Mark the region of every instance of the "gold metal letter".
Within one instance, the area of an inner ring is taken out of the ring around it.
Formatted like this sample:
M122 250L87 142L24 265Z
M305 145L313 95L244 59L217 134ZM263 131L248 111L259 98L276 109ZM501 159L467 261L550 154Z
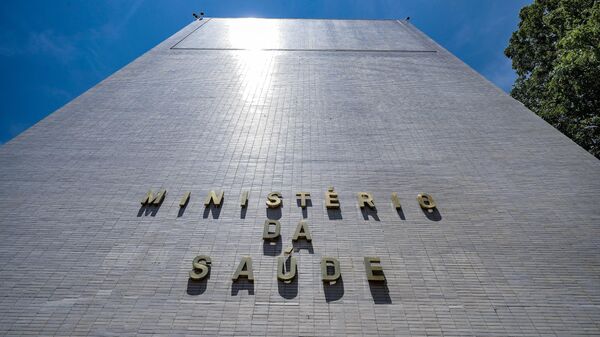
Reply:
M180 207L181 208L186 206L189 201L191 193L192 192L186 192L180 201L179 205Z
M421 193L417 195L417 200L421 208L428 211L430 213L432 213L434 208L436 208L436 204L432 196L426 193Z
M334 187L332 186L328 188L328 192L325 193L325 200L326 208L331 209L335 209L340 208L340 203L338 198L338 194L334 191Z
M292 256L289 257L290 261L290 267L286 274L284 273L286 258L284 257L278 257L278 261L277 276L278 280L282 281L286 283L290 283L295 277L296 276L297 264L296 258Z
M272 192L268 194L266 204L269 208L276 208L280 206L281 204L281 198L282 196L280 192Z
M264 224L263 237L264 240L267 240L272 241L277 239L280 235L280 222L276 220L266 220ZM270 228L271 224L275 226L275 230L271 233Z
M308 224L304 221L300 221L293 236L292 241L297 241L300 239L305 239L305 240L310 242L312 239L308 226Z
M243 209L244 208L248 206L249 192L247 191L243 191L240 200L240 205Z
M299 197L300 203L301 208L306 208L307 206L307 200L310 200L310 193L308 192L299 192L295 194Z
M334 282L339 279L341 275L339 262L336 258L330 257L322 257L321 261L321 265L322 281L325 282ZM333 267L333 274L328 274L328 267Z
M385 276L383 273L383 269L380 263L380 257L364 257L364 263L368 281L386 281ZM379 265L371 265L374 263Z
M366 204L367 205L374 210L375 206L374 201L372 196L370 193L366 192L359 192L357 195L358 200L358 204L360 208L364 208Z
M401 209L402 207L400 201L400 200L397 193L395 191L393 194L392 192L391 198L393 206L397 209Z
M242 257L242 259L237 269L232 278L233 281L237 281L240 277L247 277L248 281L253 281L254 279L252 265L252 261L251 257L247 256L246 257Z
M210 191L204 202L205 207L207 207L210 205L211 201L215 207L220 207L223 201L224 193L222 190L218 195L214 191Z
M160 205L163 201L167 193L166 189L161 189L155 196L152 191L152 190L149 191L141 201L142 206L143 205Z
M201 280L205 278L208 274L210 269L211 259L209 256L203 255L199 255L194 258L193 263L193 269L189 273L189 278L196 280Z

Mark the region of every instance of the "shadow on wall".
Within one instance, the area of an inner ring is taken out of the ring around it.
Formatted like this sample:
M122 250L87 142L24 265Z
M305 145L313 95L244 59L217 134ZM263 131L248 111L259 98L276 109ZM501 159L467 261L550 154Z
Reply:
M428 219L432 221L438 221L442 220L442 217L437 207L432 209L432 212L428 212L427 210L422 209L423 212Z
M342 298L344 294L344 286L342 277L340 275L340 277L335 283L331 284L327 282L323 282L323 285L326 302L330 302L338 300Z
M391 304L392 301L389 295L389 289L387 285L387 282L383 281L369 281L369 286L371 294L375 304Z
M308 216L308 207L312 207L312 202L310 199L306 200L306 207L304 208L301 207L301 203L300 199L297 199L297 206L301 208L302 214L302 216L305 220Z
M217 207L213 204L212 203L208 206L206 206L203 214L203 218L207 219L212 212L212 218L214 219L218 219L220 215L221 211L221 207Z
M329 220L339 220L343 219L341 209L337 208L328 208L327 211L328 216Z
M234 281L232 284L231 293L232 296L237 296L240 291L247 291L249 295L254 295L254 282L250 281L246 279L239 279L238 281Z
M155 217L160 208L162 204L162 203L158 205L151 205L145 204L141 206L138 212L137 216L140 217L145 216L149 216Z
M371 217L376 221L380 221L380 220L377 213L377 209L375 208L365 207L361 207L361 212L364 220L369 220L369 217Z
M292 299L297 297L298 293L298 274L291 283L285 283L281 281L278 281L278 289L280 296L281 296L286 299Z
M279 208L267 208L266 211L266 215L268 219L273 220L277 220L281 219L282 215L282 212L281 207L277 207Z
M275 241L273 241L263 240L263 254L267 256L277 256L281 254L282 248L282 239L280 235Z
M180 207L178 213L177 217L182 217L184 214L186 210L188 205L190 204L188 203L184 204L186 205Z
M299 240L297 241L292 241L293 248L294 252L298 252L303 249L308 251L309 254L314 254L314 249L312 243L312 242L304 240Z
M400 207L401 208L396 208L396 211L401 220L406 220L406 218L402 208Z
M210 270L208 274L203 280L198 280L188 279L187 290L187 294L190 295L200 295L202 294L206 291L208 279L210 278Z

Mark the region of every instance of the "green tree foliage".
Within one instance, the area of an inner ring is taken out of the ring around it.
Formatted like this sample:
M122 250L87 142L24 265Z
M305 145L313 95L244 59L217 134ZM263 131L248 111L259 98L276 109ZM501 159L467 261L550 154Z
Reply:
M513 33L505 53L510 58L518 76L512 90L511 95L595 156L600 159L600 0L535 0L533 4L523 8L520 13L521 22L517 31Z

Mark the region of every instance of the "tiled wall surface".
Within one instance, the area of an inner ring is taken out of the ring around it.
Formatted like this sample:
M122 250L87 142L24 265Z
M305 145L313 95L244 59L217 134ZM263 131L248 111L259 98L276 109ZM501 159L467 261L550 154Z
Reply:
M194 23L0 148L0 335L122 336L137 335L256 335L537 336L600 335L600 162L405 22L388 21L269 21L263 25L288 28L269 36L296 42L266 43L266 50L236 50L235 40L219 41L219 26L235 35L245 27L234 20L207 19ZM299 278L289 285L277 281L277 258L287 246L299 220L307 220L314 240L295 245ZM326 255L340 260L342 281L329 287L321 281L319 261ZM187 278L194 256L208 254L213 261L209 280L193 283ZM388 282L384 285L366 281L363 256L379 256ZM283 240L273 247L262 243L263 222L268 218L280 219ZM252 257L256 281L232 283L231 278L242 256ZM167 188L168 195L158 210L140 210L140 200L149 189ZM436 197L439 217L426 217L415 199L423 191ZM362 212L356 202L356 192L373 192L378 211ZM333 185L342 200L340 212L326 211L323 194ZM223 208L204 209L203 200L209 190L225 191ZM266 195L273 190L284 194L282 210L266 210ZM297 204L296 192L311 191L313 205L304 212ZM386 35L358 51L365 37L392 32L397 24L399 42ZM250 191L249 207L244 212L239 205L240 193ZM392 191L399 194L403 212L393 209L390 198ZM191 190L189 205L181 211L178 200ZM312 39L293 35L305 25ZM358 50L340 50L339 44L327 45L327 38ZM409 51L401 38L422 51ZM212 23L215 35L204 35Z

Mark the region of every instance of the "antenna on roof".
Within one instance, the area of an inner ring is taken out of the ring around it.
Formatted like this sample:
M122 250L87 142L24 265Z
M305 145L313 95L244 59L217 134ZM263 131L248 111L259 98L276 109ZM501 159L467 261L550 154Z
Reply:
M406 17L405 21L410 21L410 17Z
M197 20L202 20L204 15L204 12L200 12L199 15L195 13L192 13L193 17Z

